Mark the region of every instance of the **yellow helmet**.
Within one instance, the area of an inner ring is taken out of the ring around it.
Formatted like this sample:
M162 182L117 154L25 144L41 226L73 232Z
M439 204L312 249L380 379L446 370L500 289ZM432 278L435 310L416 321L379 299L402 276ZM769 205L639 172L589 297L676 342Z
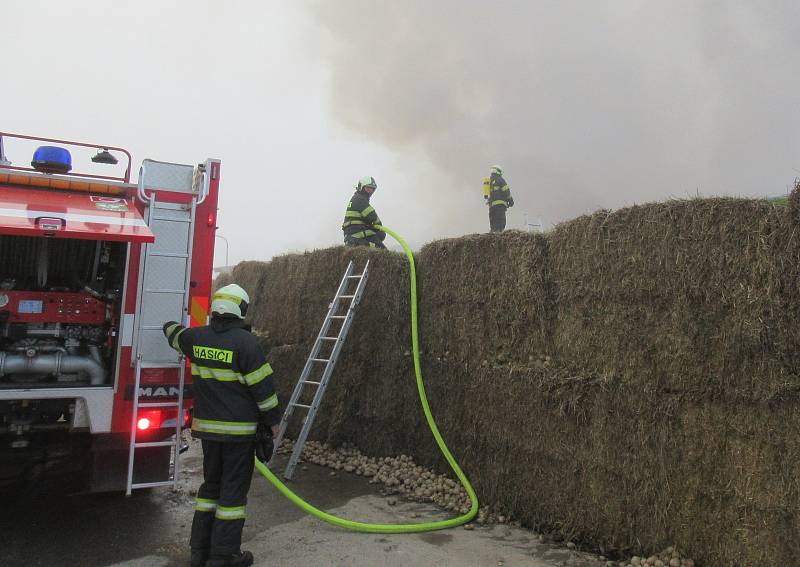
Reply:
M359 191L365 188L370 187L374 190L377 186L375 179L371 176L367 176L360 178L356 187Z
M245 318L248 306L250 301L249 296L243 288L236 284L231 284L221 288L214 293L212 299L211 310L212 314L231 314L241 319Z

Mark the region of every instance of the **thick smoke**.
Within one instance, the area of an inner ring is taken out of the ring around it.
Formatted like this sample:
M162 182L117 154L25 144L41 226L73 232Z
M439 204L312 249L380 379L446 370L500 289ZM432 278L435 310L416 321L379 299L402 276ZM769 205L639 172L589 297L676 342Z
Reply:
M332 74L332 109L343 124L400 153L422 152L436 170L434 182L418 158L406 167L427 176L408 193L422 202L435 182L435 205L444 207L456 230L485 230L479 195L481 180L493 162L504 166L521 211L543 216L548 225L597 208L613 208L632 203L698 195L775 195L784 192L800 167L800 64L800 4L792 0L758 3L740 0L721 2L687 0L660 3L625 0L611 2L415 0L376 2L356 0L318 1L309 6L320 31L310 45L328 63Z

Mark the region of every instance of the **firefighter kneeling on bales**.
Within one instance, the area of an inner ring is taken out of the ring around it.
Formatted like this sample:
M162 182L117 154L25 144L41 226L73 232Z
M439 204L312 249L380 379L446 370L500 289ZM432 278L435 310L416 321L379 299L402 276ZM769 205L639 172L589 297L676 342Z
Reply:
M212 297L210 325L186 329L175 321L164 324L164 332L171 347L186 355L192 363L193 391L195 404L192 435L202 440L204 481L198 491L190 541L192 566L250 566L254 559L252 553L240 550L246 500L254 468L254 452L261 461L268 461L272 453L272 438L277 435L281 416L278 401L271 378L272 370L255 338L244 321L250 297L240 286L233 284L219 289Z
M345 245L352 246L366 246L380 248L386 248L383 242L387 234L376 228L381 222L375 210L370 204L370 198L378 186L372 176L361 177L356 186L356 191L348 204L342 227Z

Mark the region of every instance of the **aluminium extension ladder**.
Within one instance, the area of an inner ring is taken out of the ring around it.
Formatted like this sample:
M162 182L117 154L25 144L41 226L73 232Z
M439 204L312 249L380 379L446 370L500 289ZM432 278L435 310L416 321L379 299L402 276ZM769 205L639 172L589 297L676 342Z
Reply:
M308 410L284 473L284 478L291 480L323 397L362 295L367 281L369 261L365 264L362 274L353 274L353 262L350 261L323 322L322 326L288 404L280 424L279 432L274 442L273 458L284 437L290 419L296 407ZM301 404L300 399L306 385L316 388L311 404ZM315 364L325 364L320 381L309 380ZM335 336L328 336L333 320L339 320L343 323ZM341 300L351 300L345 315L337 314ZM326 359L323 353L323 344L333 342L332 349ZM348 286L353 281L357 282L355 290L348 292Z
M190 288L192 251L197 206L203 202L208 192L209 175L205 174L210 162L195 168L189 165L175 164L145 159L139 173L138 197L147 204L146 222L156 238L155 242L144 245L141 260L133 343L135 362L135 377L126 489L127 496L135 489L163 486L177 487L183 423L183 405L186 365L182 355L170 347L163 334L162 326L165 321L174 320L188 326L188 304ZM175 437L164 441L142 442L136 440L138 413L141 408L175 408ZM134 466L137 448L171 447L171 475L167 479L148 482L134 482ZM177 399L169 401L139 401L142 369L163 368L178 369ZM186 204L173 203L157 199L159 191L190 194L192 199Z

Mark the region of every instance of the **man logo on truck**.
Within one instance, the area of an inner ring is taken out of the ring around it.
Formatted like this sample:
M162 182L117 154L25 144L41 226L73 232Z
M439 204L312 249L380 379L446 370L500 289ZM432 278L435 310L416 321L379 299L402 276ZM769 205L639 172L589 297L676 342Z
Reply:
M228 363L232 363L233 351L220 349L195 345L193 347L193 356L197 358Z
M166 398L178 397L180 391L177 386L157 386L155 387L140 387L139 392L139 398L155 398L157 397Z

